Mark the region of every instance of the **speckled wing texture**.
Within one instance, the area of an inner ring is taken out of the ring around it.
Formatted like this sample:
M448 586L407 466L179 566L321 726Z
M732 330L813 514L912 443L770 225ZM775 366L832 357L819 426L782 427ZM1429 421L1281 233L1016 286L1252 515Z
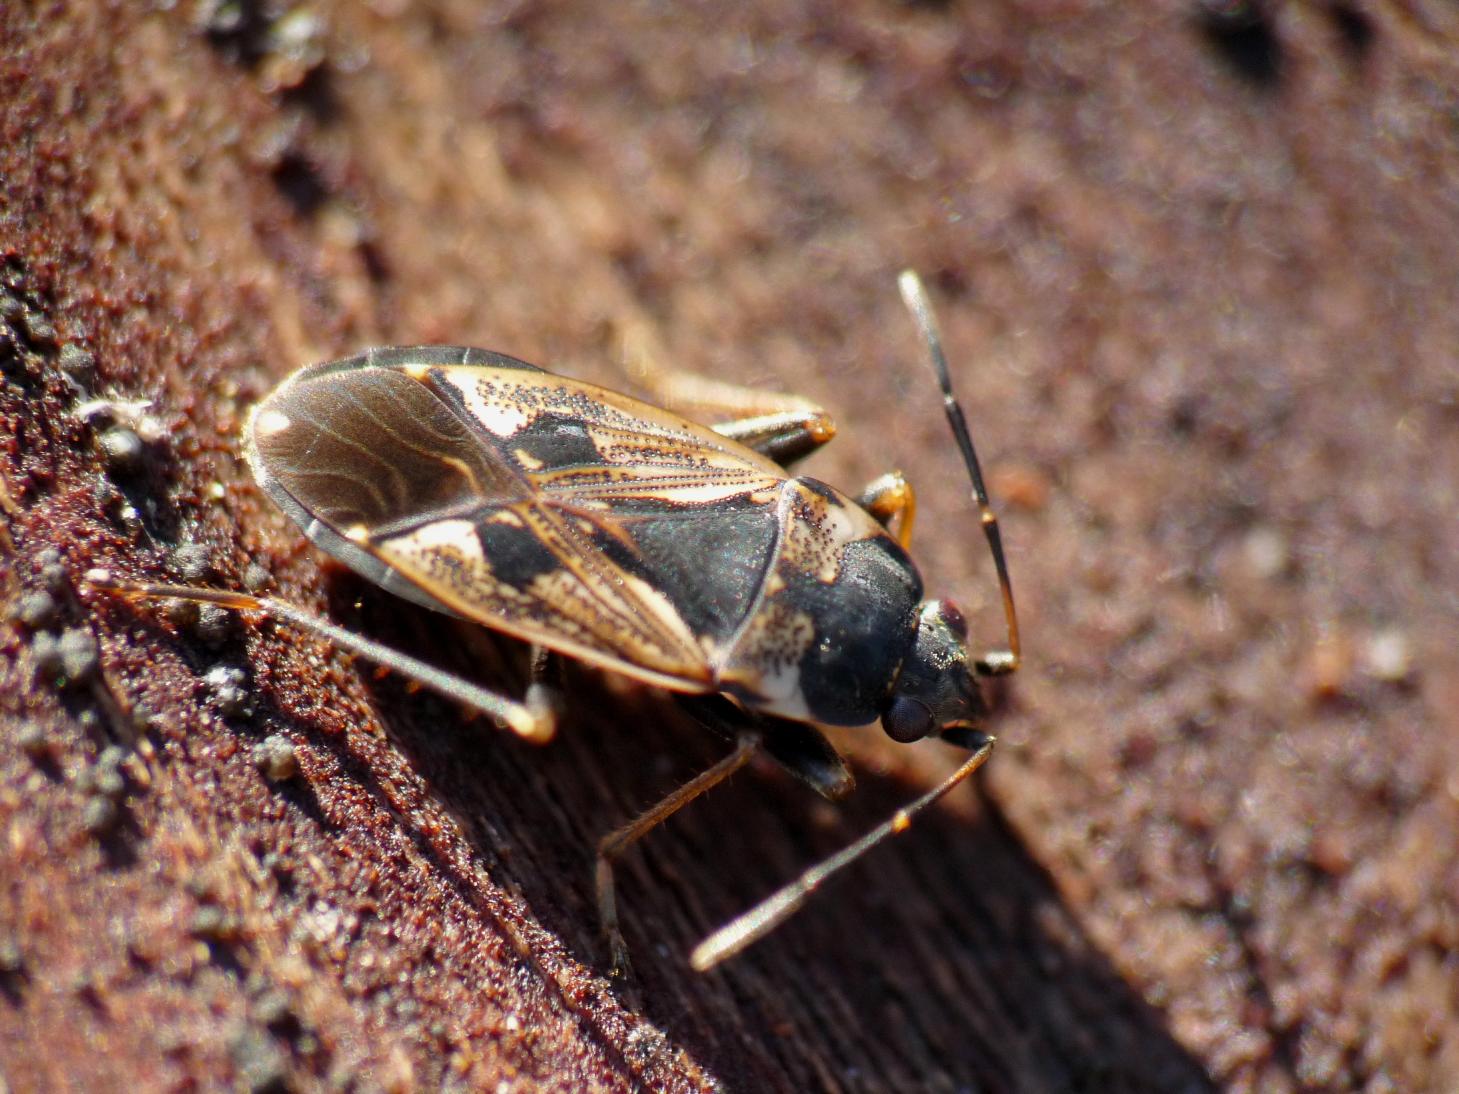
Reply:
M708 429L626 396L550 374L502 355L452 346L381 350L299 371L260 404L249 423L247 457L260 484L324 550L395 593L571 655L678 691L714 690L716 657L733 642L754 605L777 544L777 503L786 475L776 464Z

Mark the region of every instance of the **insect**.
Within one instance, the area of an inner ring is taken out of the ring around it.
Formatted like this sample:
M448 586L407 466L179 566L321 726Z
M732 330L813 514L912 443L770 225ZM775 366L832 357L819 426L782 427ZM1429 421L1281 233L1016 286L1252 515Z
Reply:
M763 750L830 797L850 788L844 765L813 724L862 725L876 721L899 743L936 736L971 752L950 776L867 835L711 935L690 956L694 967L707 970L786 920L827 877L853 862L972 774L988 758L995 739L981 729L988 712L976 678L1011 673L1021 660L1017 621L1001 538L925 291L915 273L905 272L899 287L925 340L995 565L1006 622L1007 646L970 660L965 621L951 601L923 598L921 577L907 552L915 497L900 474L882 476L856 499L786 469L834 432L825 413L801 403L707 427L652 405L491 352L453 347L382 349L296 371L256 407L245 430L245 454L258 483L318 547L393 594L532 643L532 679L521 701L484 689L279 600L225 591L127 581L93 570L90 585L131 598L184 598L277 617L483 711L524 738L543 741L553 735L558 706L545 669L554 655L570 657L675 693L694 716L736 740L730 755L601 841L596 886L615 969L626 969L611 864L640 837Z

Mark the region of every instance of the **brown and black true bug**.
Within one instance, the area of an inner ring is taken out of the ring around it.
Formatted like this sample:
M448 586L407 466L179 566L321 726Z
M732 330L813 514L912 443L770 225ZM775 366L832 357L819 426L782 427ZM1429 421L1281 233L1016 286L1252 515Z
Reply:
M951 776L874 831L701 942L690 960L701 971L737 952L787 918L823 880L893 833L975 771L989 755L994 740L980 728L988 712L975 677L1012 672L1019 664L1018 624L998 529L922 283L908 271L899 285L927 343L996 567L1007 625L1007 647L969 662L964 618L949 601L922 599L922 581L907 551L914 499L900 475L883 476L856 500L785 468L832 436L827 416L805 405L713 426L489 351L451 347L384 348L295 372L257 406L247 425L245 455L259 484L320 548L382 587L419 604L505 632L534 644L533 681L523 702L478 687L275 599L189 587L135 583L92 572L91 585L128 596L188 598L273 615L482 710L524 737L543 741L552 735L556 709L543 680L547 656L562 654L676 693L696 717L737 737L735 752L599 844L599 905L617 968L625 963L613 892L611 862L651 828L764 750L831 797L850 787L849 775L812 723L862 725L876 720L899 743L936 736L973 752Z

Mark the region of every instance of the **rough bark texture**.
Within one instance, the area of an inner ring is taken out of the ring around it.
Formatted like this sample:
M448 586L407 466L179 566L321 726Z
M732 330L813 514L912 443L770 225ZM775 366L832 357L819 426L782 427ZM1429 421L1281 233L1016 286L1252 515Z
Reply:
M1459 20L1450 4L763 3L309 3L0 3L0 567L0 1067L9 1090L216 1087L899 1090L1452 1089L1459 1085L1458 534ZM944 753L844 733L862 785L837 811L770 771L746 773L654 834L621 871L637 984L619 992L605 979L589 883L595 838L722 752L653 695L578 671L561 740L537 750L281 630L82 597L75 581L90 565L232 586L261 582L387 640L508 685L517 654L322 568L238 465L235 433L245 407L292 367L375 343L449 341L495 347L600 382L629 386L637 358L810 395L837 413L842 434L810 470L847 488L897 464L923 487L917 549L932 590L956 590L990 643L1000 633L985 554L893 274L905 264L930 274L959 380L1002 508L1029 656L998 723L1003 742L979 791L968 789L723 972L693 975L684 953L706 930L885 815L948 764ZM269 737L296 757L261 771L254 750ZM152 400L147 412L87 408L101 397Z

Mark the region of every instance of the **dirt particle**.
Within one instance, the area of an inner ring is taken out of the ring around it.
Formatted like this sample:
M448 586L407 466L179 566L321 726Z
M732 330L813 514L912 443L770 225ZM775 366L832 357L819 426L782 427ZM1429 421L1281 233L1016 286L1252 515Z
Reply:
M298 757L292 742L280 735L275 734L268 737L253 748L253 762L268 780L276 782L291 779L298 773Z
M115 426L105 430L99 437L97 442L103 454L109 470L114 474L131 474L140 468L145 452L145 446L140 436L132 429L122 426Z
M170 560L171 568L184 583L195 584L205 582L214 577L211 556L207 547L198 543L186 543L177 547L171 554Z
M7 936L0 938L0 975L13 976L23 972L25 967L24 956L19 946L14 939Z
M1264 580L1272 580L1287 572L1291 559L1290 548L1285 536L1277 530L1269 527L1258 527L1252 529L1246 536L1243 547L1246 562L1255 576Z
M287 1089L287 1058L277 1043L265 1030L249 1026L239 1033L230 1046L230 1054L239 1072L240 1086L257 1094L269 1094Z
M59 356L59 366L62 372L77 390L84 392L90 391L95 380L96 362L95 355L81 345L67 344L61 348Z
M116 801L111 798L103 796L92 796L87 799L82 811L82 827L91 835L101 835L113 830L120 819L121 813Z
M1368 639L1363 650L1364 665L1370 675L1386 683L1401 683L1408 679L1413 671L1413 657L1411 645L1406 634L1400 630L1390 629L1377 632Z
M34 630L47 626L55 621L58 606L54 596L45 589L23 594L17 603L14 615L15 619L29 629Z
M239 667L219 665L209 670L204 677L204 681L219 712L226 717L245 716L251 712L251 702L247 686L247 673Z
M116 800L124 796L127 786L125 777L122 767L128 756L127 750L119 745L110 745L103 749L94 768L92 782L95 793Z
M1354 660L1354 653L1351 641L1345 632L1335 629L1320 636L1306 654L1302 674L1309 696L1316 701L1330 700L1342 695L1350 686Z
M190 931L195 937L210 941L229 941L238 938L240 923L227 909L215 904L207 904L197 909L190 924Z
M237 616L227 609L215 604L201 604L192 627L193 633L203 642L213 647L221 646L234 634Z
M71 687L88 681L94 677L99 667L99 648L95 638L85 628L72 628L64 631L58 637L48 632L37 632L32 641L31 650L39 675L62 687Z
M60 592L66 588L68 580L62 557L59 551L53 548L48 548L39 552L35 558L35 568L45 588L54 593Z
M54 345L57 340L57 333L50 319L40 312L29 309L25 309L20 316L25 335L33 345L42 346Z
M1006 502L1009 506L1028 511L1040 511L1046 507L1052 487L1049 477L1042 469L1028 463L1008 463L997 466L990 475L991 494L995 503Z
M24 754L37 762L52 759L52 744L44 726L37 722L27 722L22 724L16 734L16 742Z

